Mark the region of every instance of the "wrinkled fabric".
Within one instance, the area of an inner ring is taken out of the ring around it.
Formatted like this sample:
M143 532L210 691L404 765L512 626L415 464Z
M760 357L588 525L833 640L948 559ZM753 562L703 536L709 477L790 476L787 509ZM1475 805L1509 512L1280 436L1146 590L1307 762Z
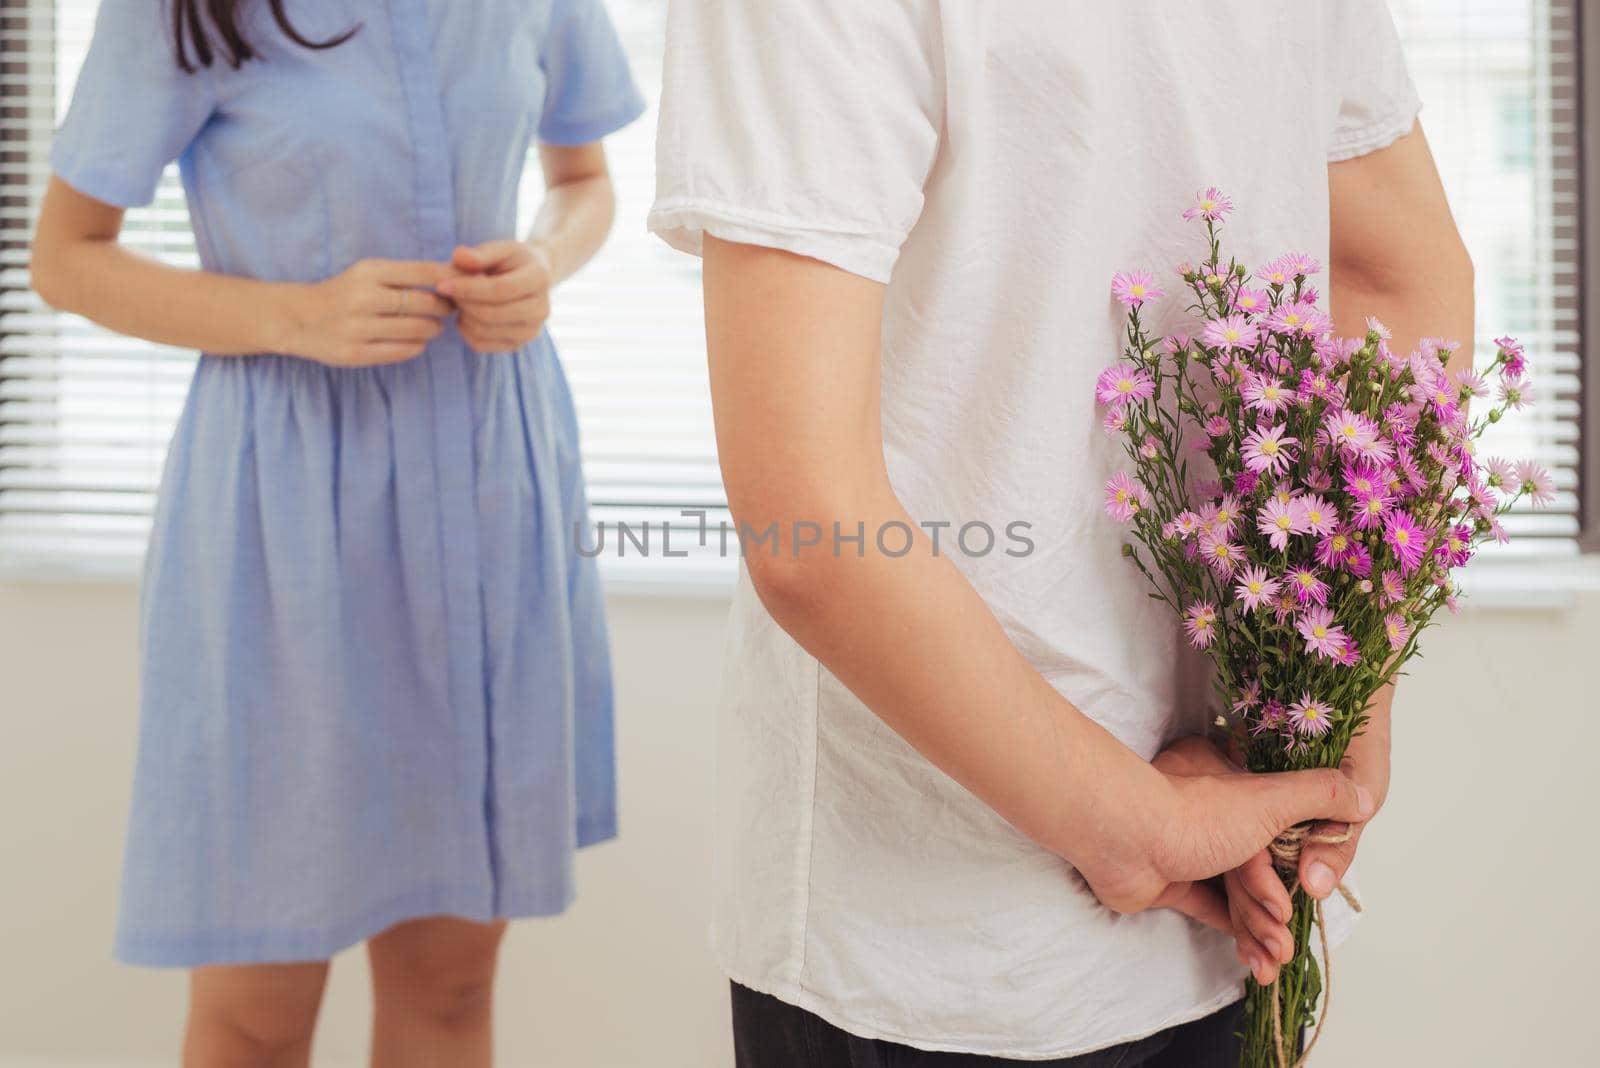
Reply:
M548 334L512 355L477 356L451 326L413 362L344 370L279 355L201 357L166 466L143 582L141 735L116 949L125 961L157 966L320 959L406 918L443 913L479 920L560 912L573 896L573 850L615 835L612 693L599 578L572 540L588 524L573 402ZM518 179L533 138L566 145L593 142L635 118L643 105L599 0L297 0L286 7L298 30L317 41L357 28L349 42L324 52L297 48L274 27L266 4L248 5L257 61L180 72L155 0L104 0L93 43L51 160L58 175L86 194L123 208L149 202L163 167L178 159L204 269L271 281L317 282L366 257L446 261L455 246L515 236Z
M1150 267L1175 291L1174 264L1204 258L1204 228L1179 221L1200 187L1219 184L1240 206L1226 228L1228 250L1250 267L1294 250L1327 259L1329 162L1385 147L1411 128L1418 105L1386 7L1378 0L1249 1L1181 8L1154 0L1107 4L946 0L675 0L670 9L654 230L674 246L697 253L705 236L789 250L886 284L882 350L882 426L890 479L907 510L922 523L945 523L943 543L1034 668L1078 707L1147 759L1175 734L1198 729L1207 692L1178 685L1178 627L1118 551L1126 533L1103 514L1103 482L1127 463L1119 444L1102 432L1092 393L1097 372L1117 358L1122 318L1108 291L1114 271ZM1071 867L1021 835L900 739L774 623L744 578L736 594L727 648L721 719L715 947L727 975L859 1036L906 1045L1023 1059L1054 1059L1120 1044L1211 1013L1240 996L1243 973L1229 941L1167 910L1117 917L1098 903ZM958 552L954 539L964 523L987 523L999 540L988 554ZM1160 326L1175 326L1181 294L1153 309ZM1005 537L1010 523L1028 522L1031 552Z

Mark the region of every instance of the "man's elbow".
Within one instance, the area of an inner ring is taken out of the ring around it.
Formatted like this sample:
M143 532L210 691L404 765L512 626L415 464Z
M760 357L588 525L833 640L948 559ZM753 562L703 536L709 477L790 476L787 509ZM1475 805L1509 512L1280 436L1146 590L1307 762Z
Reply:
M833 541L832 523L796 521L786 525L776 521L762 529L742 528L745 566L755 592L776 622L790 633L803 633L830 617L840 606L849 584L844 550Z

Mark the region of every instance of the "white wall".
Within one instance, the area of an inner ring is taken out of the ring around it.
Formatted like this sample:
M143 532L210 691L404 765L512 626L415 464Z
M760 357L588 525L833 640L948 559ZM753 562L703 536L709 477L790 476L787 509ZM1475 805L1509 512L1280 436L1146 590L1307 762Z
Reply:
M1333 1022L1315 1062L1323 1068L1425 1063L1480 1068L1585 1061L1600 921L1593 906L1594 759L1600 752L1600 703L1593 697L1600 646L1600 601L1591 597L1564 611L1477 610L1435 632L1398 711L1397 786L1363 848L1362 882L1370 912L1361 932L1335 958ZM125 585L0 584L0 1065L172 1064L182 1010L181 977L118 967L108 953L134 730L134 591ZM729 1063L724 986L705 956L714 701L723 601L617 598L610 605L619 674L623 837L580 858L580 903L564 918L516 925L505 955L500 1004L502 1064L591 1068L718 1068ZM357 1064L363 1057L366 999L361 958L340 960L320 1036L318 1064Z

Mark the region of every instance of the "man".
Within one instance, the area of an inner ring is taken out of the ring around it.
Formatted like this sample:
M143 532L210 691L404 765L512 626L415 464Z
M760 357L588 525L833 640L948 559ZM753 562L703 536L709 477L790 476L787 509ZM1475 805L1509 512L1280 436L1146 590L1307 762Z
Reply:
M1114 270L1196 258L1196 232L1178 220L1196 188L1216 183L1236 199L1228 247L1249 264L1290 249L1331 261L1331 310L1343 335L1377 314L1407 346L1421 334L1471 335L1471 271L1429 156L1393 26L1381 0L1287 4L1252 0L1180 10L1154 0L1092 5L1036 0L684 0L671 6L654 230L677 247L704 254L708 344L719 448L731 509L744 530L779 533L747 557L732 617L723 703L716 951L733 982L738 1063L763 1068L1037 1062L1092 1065L1236 1064L1233 1015L1246 964L1269 982L1288 947L1263 846L1284 827L1309 818L1363 824L1381 803L1388 784L1388 697L1341 772L1242 777L1195 743L1150 761L1203 710L1205 692L1177 685L1175 623L1117 551L1123 532L1101 515L1100 488L1119 458L1093 413L1092 379L1117 351L1119 319L1106 293ZM1350 864L1352 843L1308 848L1300 870L1307 889L1326 898ZM971 523L1025 534L986 553L963 551L955 535ZM1202 880L1227 872L1228 901Z

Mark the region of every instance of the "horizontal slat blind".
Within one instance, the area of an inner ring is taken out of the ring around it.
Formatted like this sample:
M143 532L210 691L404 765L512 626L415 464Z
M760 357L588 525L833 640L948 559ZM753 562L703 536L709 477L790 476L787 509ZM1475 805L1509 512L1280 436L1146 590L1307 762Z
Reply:
M166 445L187 389L195 354L124 338L44 307L28 289L26 245L48 172L49 137L63 116L93 28L96 0L0 0L4 44L0 232L0 559L10 564L126 569L143 551ZM664 26L665 0L607 0L651 106L645 118L607 141L619 198L617 231L599 258L557 292L551 329L569 374L579 414L595 521L660 522L686 508L709 508L714 523L726 513L715 453L705 369L697 261L672 252L646 233L644 220L653 192L654 117ZM140 250L186 266L197 262L176 169L169 169L153 206L129 213L123 240ZM523 226L530 222L542 192L537 157L533 157L522 188ZM674 538L672 550L695 547L688 536Z
M1390 0L1426 110L1429 137L1478 270L1478 319L1486 335L1504 330L1523 337L1534 360L1540 404L1494 428L1487 451L1536 458L1554 470L1561 493L1555 508L1511 517L1517 540L1504 555L1572 553L1577 525L1579 387L1575 44L1572 0ZM94 0L0 0L3 105L0 109L0 558L122 566L141 552L166 441L184 393L194 355L125 339L45 308L27 291L26 244L47 169L48 137L64 110L93 24ZM724 515L706 389L696 261L673 253L645 234L643 220L653 188L654 108L648 117L608 141L620 198L618 230L597 261L558 292L553 327L577 398L596 520L675 518L681 507L711 506L714 520ZM194 263L181 191L169 173L153 206L128 215L127 241L177 263ZM608 0L644 88L653 96L659 80L665 0ZM523 190L526 213L538 204L537 167Z
M1515 538L1509 547L1490 549L1495 556L1568 555L1577 552L1580 410L1580 286L1575 0L1390 0L1411 70L1424 103L1423 121L1447 191L1475 264L1479 366L1493 359L1492 337L1507 332L1523 340L1529 353L1537 398L1534 408L1510 415L1484 437L1484 454L1535 459L1552 470L1560 492L1553 507L1518 510L1505 523Z

